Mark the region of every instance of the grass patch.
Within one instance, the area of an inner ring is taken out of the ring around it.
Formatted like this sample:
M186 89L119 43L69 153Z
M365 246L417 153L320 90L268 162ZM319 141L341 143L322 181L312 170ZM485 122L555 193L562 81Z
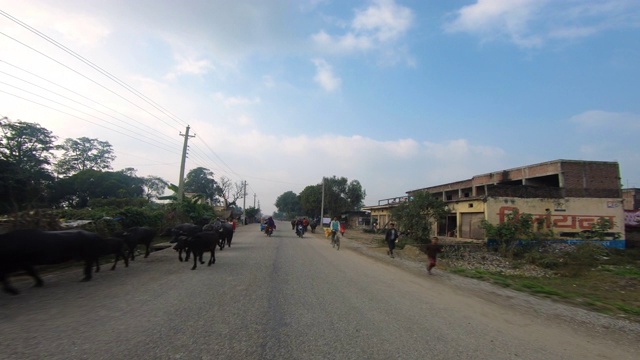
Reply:
M553 299L570 304L610 315L623 317L633 321L640 322L640 271L637 260L633 259L625 264L612 265L603 263L612 260L606 257L598 264L593 264L594 259L589 259L589 266L574 262L559 269L556 277L526 277L519 275L509 275L501 273L494 273L481 269L448 268L447 271L463 276L489 282L507 288Z

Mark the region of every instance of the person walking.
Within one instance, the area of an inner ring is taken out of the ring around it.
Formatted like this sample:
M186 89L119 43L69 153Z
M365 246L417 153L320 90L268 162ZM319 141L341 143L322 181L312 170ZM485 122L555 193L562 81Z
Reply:
M438 237L431 237L431 243L426 246L426 252L429 262L427 268L429 275L433 275L431 271L436 265L436 260L437 254L442 252L443 250L442 246L438 244Z
M387 254L392 258L394 258L393 250L395 249L395 245L396 241L397 240L399 235L397 230L395 227L395 223L391 222L389 225L389 229L386 232L385 236L385 240L387 243L388 247Z

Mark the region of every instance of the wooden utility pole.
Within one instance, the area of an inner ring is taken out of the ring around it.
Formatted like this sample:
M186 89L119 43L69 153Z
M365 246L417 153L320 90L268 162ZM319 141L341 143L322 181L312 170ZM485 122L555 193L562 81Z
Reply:
M190 128L191 127L187 125L185 134L180 133L179 135L184 137L184 141L182 155L180 170L178 190L177 198L178 202L182 202L184 198L184 174L186 162L187 153L188 149L188 141L190 137L194 137L197 135L189 135Z

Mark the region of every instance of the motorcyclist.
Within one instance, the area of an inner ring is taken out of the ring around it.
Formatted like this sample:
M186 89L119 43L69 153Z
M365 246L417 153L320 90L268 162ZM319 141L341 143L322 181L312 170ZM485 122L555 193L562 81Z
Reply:
M269 232L270 230L272 231L276 229L276 225L275 222L272 217L270 217L266 220L265 225L265 232Z

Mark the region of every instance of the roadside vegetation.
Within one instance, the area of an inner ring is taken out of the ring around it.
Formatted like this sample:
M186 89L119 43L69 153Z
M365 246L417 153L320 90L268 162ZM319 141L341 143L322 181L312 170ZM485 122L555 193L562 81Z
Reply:
M471 248L458 245L451 246L445 257L448 271L461 275L491 282L508 288L562 301L607 314L640 321L640 249L612 249L603 247L598 243L613 226L605 219L600 219L592 225L591 231L584 235L582 244L572 245L553 241L551 232L541 232L542 226L533 221L530 214L511 213L503 224L495 225L484 222L482 226L488 239L496 240L493 247L488 249L483 246L476 255ZM500 266L485 266L492 261L492 257L498 257Z
M603 217L593 224L591 230L581 235L582 244L571 245L555 241L553 233L544 227L544 220L536 220L529 214L512 212L503 223L496 225L484 221L481 225L487 238L492 240L489 248L486 243L442 242L444 249L438 267L455 274L493 283L500 286L548 298L614 316L640 322L640 249L609 249L598 244L609 234L614 225ZM429 238L431 224L439 220L446 213L444 203L429 196L421 194L405 204L400 205L392 212L393 218L400 226L406 235L401 238L397 245L400 250L409 245L413 245L420 249ZM377 232L368 229L369 243L384 247L384 229ZM618 238L620 234L614 234L614 238Z

